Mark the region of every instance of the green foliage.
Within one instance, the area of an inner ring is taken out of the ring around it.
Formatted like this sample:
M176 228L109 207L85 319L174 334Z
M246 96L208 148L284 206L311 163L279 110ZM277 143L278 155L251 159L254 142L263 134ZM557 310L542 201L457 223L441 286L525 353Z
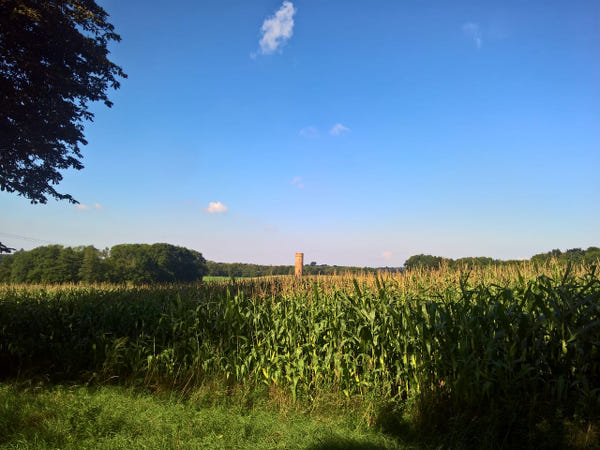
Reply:
M549 252L535 255L532 257L532 261L540 265L548 264L551 260L555 260L561 263L582 264L600 264L600 248L596 247L590 247L586 250L579 248L568 249L565 253L558 249L555 249Z
M203 275L207 274L206 262L199 252L167 244L121 244L111 248L107 262L109 269L108 279L113 282L131 282L138 284L157 282L187 282L201 280Z
M27 252L21 251L0 260L0 282L21 283L72 283L83 282L88 283L109 281L117 283L131 283L135 284L198 281L207 273L206 262L199 252L167 244L125 244L114 246L110 251L102 252L91 246L72 248L55 245L36 248Z
M263 265L239 263L222 263L207 261L208 276L215 276L241 278L248 278L264 276L287 275L294 274L294 266L290 265L281 265L277 266L271 265ZM312 263L309 265L305 265L303 270L305 275L332 275L340 273L350 273L358 275L368 273L376 273L381 270L392 272L398 271L398 269L390 268L380 269L361 267L318 265Z
M3 288L0 298L0 366L9 374L42 374L52 377L135 381L154 386L197 386L216 379L235 385L287 390L295 402L323 392L334 392L345 398L368 395L396 404L412 401L421 420L440 430L451 420L490 433L488 442L504 438L512 428L534 434L536 424L559 411L562 418L592 418L600 415L600 280L595 272L575 274L552 268L543 273L528 273L522 268L484 283L484 276L473 281L454 272L409 273L389 278L275 278L211 284L135 287Z
M358 423L353 410L333 409L324 413L280 410L275 403L249 404L251 394L246 392L232 393L223 389L195 391L188 399L174 392L170 395L153 395L147 392L110 386L92 388L59 386L53 387L36 386L32 389L21 389L8 385L0 385L0 447L26 449L180 449L246 449L250 450L282 448L295 449L389 449L412 448L400 445L393 438Z
M57 245L39 247L27 252L21 251L13 254L6 264L4 271L0 271L6 278L1 281L9 281L15 283L55 283L69 281L78 281L73 278L77 271L80 264L79 254L70 249ZM7 266L10 264L10 274Z
M100 252L92 246L86 246L82 251L81 265L79 267L77 278L82 282L87 283L91 283L105 280L106 278L107 263L103 259Z
M221 263L210 261L207 262L208 274L210 276L215 276L241 278L277 275L288 275L293 273L293 266L273 266L239 263Z
M0 260L0 282L9 282L10 280L12 269L12 264L14 260L14 255L1 255Z
M468 257L456 259L447 258L436 256L420 254L409 257L405 262L404 269L408 270L423 269L438 269L443 266L456 269L465 269L477 267L515 265L523 261L508 261L498 260L487 257ZM600 248L596 247L589 247L586 251L579 248L570 249L563 253L560 249L555 249L549 252L535 255L529 260L543 266L555 261L561 264L569 263L576 264L596 264L600 263Z
M404 268L408 270L419 269L436 269L440 267L445 259L441 257L439 257L428 255L421 254L419 255L414 255L410 257L405 261Z

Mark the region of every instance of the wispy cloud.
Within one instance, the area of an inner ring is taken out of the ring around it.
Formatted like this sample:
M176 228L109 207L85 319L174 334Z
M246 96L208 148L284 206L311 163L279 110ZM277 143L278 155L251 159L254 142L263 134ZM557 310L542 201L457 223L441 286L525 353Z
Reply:
M218 213L222 213L227 211L228 207L219 201L215 202L209 202L209 206L205 208L205 211L211 214Z
M391 251L384 251L381 256L385 261L389 261L391 260L393 255Z
M336 123L332 128L329 133L334 136L337 136L350 131L351 130L340 123Z
M87 205L83 204L78 204L74 207L78 210L87 211L87 210L91 210L91 207Z
M291 182L292 185L294 185L300 189L304 187L304 185L302 181L302 177L298 176L295 176Z
M317 128L313 126L308 126L306 127L301 129L299 133L299 135L306 138L315 139L320 137L320 134Z
M474 23L470 22L466 22L468 23L463 24L462 29L463 33L468 37L472 39L478 49L482 48L483 41L482 36L482 32L479 24Z
M259 42L260 49L260 53L265 54L271 54L281 48L293 34L294 21L293 17L296 12L292 2L286 0L274 15L264 20L261 29L261 38Z
M264 230L268 232L273 232L277 231L277 227L272 225L268 225L264 227Z
M95 204L94 202L94 208L97 210L103 210L104 208L103 206L96 202Z

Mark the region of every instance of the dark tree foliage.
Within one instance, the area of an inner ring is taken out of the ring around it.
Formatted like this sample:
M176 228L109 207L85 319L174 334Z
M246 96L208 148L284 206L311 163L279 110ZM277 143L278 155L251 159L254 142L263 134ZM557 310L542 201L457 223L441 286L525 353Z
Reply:
M80 145L85 145L83 122L94 118L88 108L88 102L102 101L108 107L112 106L106 93L109 88L119 89L118 77L127 78L121 68L109 60L107 46L110 41L119 41L120 37L108 21L108 14L92 0L0 0L0 190L17 193L36 203L46 203L49 196L78 203L71 195L57 192L53 186L63 180L60 171L68 169L83 169Z
M294 266L290 265L264 265L241 263L224 263L207 261L208 273L209 276L222 276L238 278L284 275L289 275L294 274ZM400 270L399 268L374 268L362 267L340 266L320 265L312 264L305 265L303 270L305 275L331 275L345 273L359 274L368 273L375 273L379 271L396 272Z
M446 266L450 268L466 269L476 267L481 267L493 265L511 265L522 261L509 261L499 260L487 257L468 257L456 259L447 258L436 256L420 254L411 256L405 261L404 268L408 270L415 269L437 269L442 266ZM555 249L549 252L535 255L529 260L537 264L548 264L551 260L555 260L560 263L585 264L600 264L600 248L596 247L590 247L586 250L576 248L570 249L565 252Z
M445 259L441 257L437 256L428 255L422 254L414 255L410 257L406 260L404 265L405 269L415 269L419 268L430 269L438 269Z
M209 261L207 262L208 274L210 276L221 276L238 278L279 275L288 275L293 273L293 266L283 266L263 265L240 263L224 263Z
M77 275L78 280L82 282L88 283L100 281L104 281L106 278L106 265L103 261L101 254L97 249L92 246L87 246L82 251L82 260Z
M15 250L14 248L10 248L0 242L0 254L5 253L10 253Z
M136 284L162 282L183 282L200 281L207 272L206 263L201 253L181 247L165 244L124 244L115 246L108 252L102 252L91 246L73 248L56 245L39 247L29 251L20 251L0 259L0 282L15 283L53 283L102 282L129 283Z
M156 244L123 244L111 247L110 255L106 260L108 267L108 280L114 282L131 282L135 284L158 282L188 282L200 280L208 272L206 262L201 253L196 251L163 243Z
M17 283L54 283L63 281L68 282L78 281L64 275L73 272L78 263L76 258L61 257L61 255L66 249L59 245L51 245L49 246L39 247L29 251L19 251L10 256L10 258L2 261L3 268L0 272L2 275L1 281ZM75 265L68 268L67 263Z
M586 250L579 248L568 249L566 252L562 252L558 249L555 249L549 252L535 255L531 258L534 263L545 264L553 259L563 263L567 263L578 264L582 263L587 264L600 264L600 248L596 247L590 247Z

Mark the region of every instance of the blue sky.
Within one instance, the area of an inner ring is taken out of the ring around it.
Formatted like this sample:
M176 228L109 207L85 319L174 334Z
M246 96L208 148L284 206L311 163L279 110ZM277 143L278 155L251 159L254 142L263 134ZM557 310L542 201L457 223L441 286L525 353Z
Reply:
M101 0L123 41L111 46L112 58L130 77L112 94L113 109L94 104L95 121L86 125L83 170L67 172L58 189L79 199L80 207L52 200L45 205L33 205L15 194L0 193L0 240L9 246L26 249L47 243L104 247L127 242L165 242L197 249L212 261L292 264L295 251L305 252L305 260L337 265L400 266L408 256L422 252L450 257L487 256L505 259L526 258L543 251L600 245L600 6L597 1L458 2L420 1L205 1L175 0L171 2Z

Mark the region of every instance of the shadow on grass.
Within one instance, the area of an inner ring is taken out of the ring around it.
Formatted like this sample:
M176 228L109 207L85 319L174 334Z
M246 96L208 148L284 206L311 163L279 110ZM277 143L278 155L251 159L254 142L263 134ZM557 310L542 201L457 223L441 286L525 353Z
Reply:
M8 443L12 441L16 438L27 438L35 436L41 441L52 442L59 446L64 445L64 436L60 433L55 432L49 429L45 425L46 421L52 417L53 413L49 411L36 411L31 408L32 400L31 396L24 396L20 394L12 388L5 388L0 391L0 446Z
M419 434L414 422L410 418L410 416L390 405L386 405L381 408L374 425L375 430L386 435L394 442L391 446L373 443L355 439L347 439L340 437L329 438L307 448L311 450L379 450L393 448L399 448L405 450L430 450L444 448L453 448L439 444L443 441L443 437L424 435Z
M31 445L52 448L61 448L68 445L74 438L81 439L97 435L97 437L116 435L128 426L128 418L118 417L104 417L101 423L97 422L103 409L97 405L80 403L72 407L68 407L70 403L59 400L61 393L53 397L43 396L49 390L41 389L37 392L10 386L0 386L0 447L6 444L30 446Z
M380 431L393 438L401 445L413 449L484 449L488 450L515 449L579 450L588 449L600 450L600 427L597 422L583 420L576 422L564 418L554 409L550 408L532 417L521 407L514 410L505 410L453 413L442 405L432 405L418 413L407 413L392 404L381 408L376 421L376 426ZM372 448L356 446L347 448ZM339 447L321 447L323 448L345 448Z
M385 450L389 448L384 446L352 440L342 439L329 439L317 444L308 447L307 450Z
M401 410L395 405L383 405L378 414L375 425L381 432L395 439L399 444L408 449L433 449L446 448L440 444L444 441L443 437L429 431L424 434L420 431L418 425L410 415Z

